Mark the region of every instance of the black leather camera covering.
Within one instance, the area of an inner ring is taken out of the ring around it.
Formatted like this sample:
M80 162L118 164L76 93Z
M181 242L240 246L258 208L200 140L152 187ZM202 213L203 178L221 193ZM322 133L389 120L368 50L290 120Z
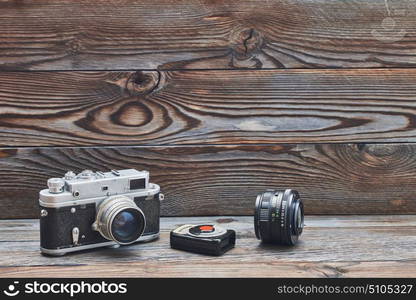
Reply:
M159 193L157 193L153 199L146 200L146 197L134 197L134 201L138 207L142 210L145 216L146 220L146 227L143 235L149 235L158 233L160 229L160 208Z
M72 235L72 230L74 227L78 227L80 232L79 245L83 245L99 243L107 241L99 232L92 230L91 225L95 222L96 210L95 203L90 204L55 208L40 207L48 212L47 216L40 218L40 240L42 248L51 249L58 249L71 247L73 246ZM76 212L71 214L71 208L75 208ZM83 234L86 238L80 238Z
M72 206L57 208L40 207L48 212L47 216L40 217L40 243L42 248L49 249L60 249L73 247L72 234L72 230L75 226L79 228L79 242L78 246L92 244L107 242L108 240L101 236L99 232L92 230L92 225L95 221L97 212L95 203ZM160 202L159 193L155 195L153 200L146 200L146 197L135 197L134 200L137 206L142 209L146 219L146 227L143 236L159 233ZM71 208L76 208L75 214L71 212Z

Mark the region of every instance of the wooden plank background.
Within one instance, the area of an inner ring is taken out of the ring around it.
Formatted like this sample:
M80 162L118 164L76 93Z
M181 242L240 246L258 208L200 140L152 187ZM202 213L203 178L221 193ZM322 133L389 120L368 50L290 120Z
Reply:
M182 144L252 144L344 142L416 142L415 112L416 106L416 69L362 69L356 70L267 70L245 71L235 70L207 71L82 72L0 72L0 95L2 103L0 114L1 146L151 145Z
M166 197L162 205L162 214L166 216L197 215L252 215L256 195L269 187L284 188L289 187L298 189L305 203L305 209L307 214L379 214L412 213L416 212L416 202L414 196L416 188L416 181L413 175L416 169L416 146L412 144L374 144L368 145L338 144L316 145L262 145L186 146L112 147L63 148L12 148L0 149L0 188L3 208L0 212L0 218L7 218L11 213L17 217L38 217L38 191L46 187L46 180L50 177L62 177L67 170L93 169L98 170L129 168L145 169L151 171L151 181L160 184Z
M0 5L1 14L0 25L0 68L4 70L75 70L168 69L257 68L306 68L351 67L365 68L380 67L414 67L416 63L416 3L412 0L311 0L273 0L260 2L255 0L129 0L35 0L23 1L1 0Z
M274 0L270 1L198 0L93 0L89 1L41 0L16 1L2 0L0 5L0 192L1 218L37 217L37 194L49 177L61 175L67 170L123 168L132 167L151 170L152 181L161 184L167 196L161 212L170 216L251 214L255 194L269 187L293 187L302 193L308 214L416 214L416 165L413 158L416 138L415 92L416 88L416 1L352 0Z

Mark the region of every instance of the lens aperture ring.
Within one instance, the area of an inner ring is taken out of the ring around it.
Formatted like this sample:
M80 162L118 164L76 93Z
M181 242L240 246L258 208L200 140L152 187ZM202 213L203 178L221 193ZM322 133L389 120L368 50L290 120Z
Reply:
M284 191L283 195L281 211L281 239L282 243L287 244L291 243L290 242L291 231L290 212L290 208L291 202L293 199L293 194L292 190L288 189Z
M269 221L271 216L271 212L270 208L271 204L271 201L274 195L274 191L266 191L262 196L260 205L259 228L261 239L269 240L270 239L271 229L271 225Z

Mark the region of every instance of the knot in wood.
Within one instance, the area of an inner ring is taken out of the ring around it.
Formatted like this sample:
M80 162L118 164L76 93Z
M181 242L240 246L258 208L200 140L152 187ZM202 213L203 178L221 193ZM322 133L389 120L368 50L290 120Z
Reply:
M261 60L257 58L259 51L260 53L263 43L263 39L261 33L254 29L250 28L248 29L243 29L234 31L231 35L230 42L230 46L232 50L232 55L230 63L230 67L235 68L261 68L262 64Z
M231 35L230 42L230 46L233 50L234 54L242 59L244 58L248 58L261 49L263 42L262 34L253 28L244 28L246 29L241 29L234 31Z
M400 145L379 144L369 144L371 145L367 145L366 150L367 153L375 157L381 157L379 158L386 157L393 157L398 154L396 153L402 151L406 147L400 147Z
M73 39L72 39L66 43L67 50L66 51L71 54L75 54L79 53L82 47L80 40L76 38L75 38Z
M160 81L160 73L157 71L138 71L131 74L126 83L126 88L131 95L138 95L149 94L153 92L158 86Z

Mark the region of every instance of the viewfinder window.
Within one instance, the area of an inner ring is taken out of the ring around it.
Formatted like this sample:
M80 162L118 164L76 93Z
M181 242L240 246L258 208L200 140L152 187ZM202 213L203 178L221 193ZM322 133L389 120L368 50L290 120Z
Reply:
M145 178L142 178L138 179L131 179L130 182L130 190L140 189L144 189L145 187Z

